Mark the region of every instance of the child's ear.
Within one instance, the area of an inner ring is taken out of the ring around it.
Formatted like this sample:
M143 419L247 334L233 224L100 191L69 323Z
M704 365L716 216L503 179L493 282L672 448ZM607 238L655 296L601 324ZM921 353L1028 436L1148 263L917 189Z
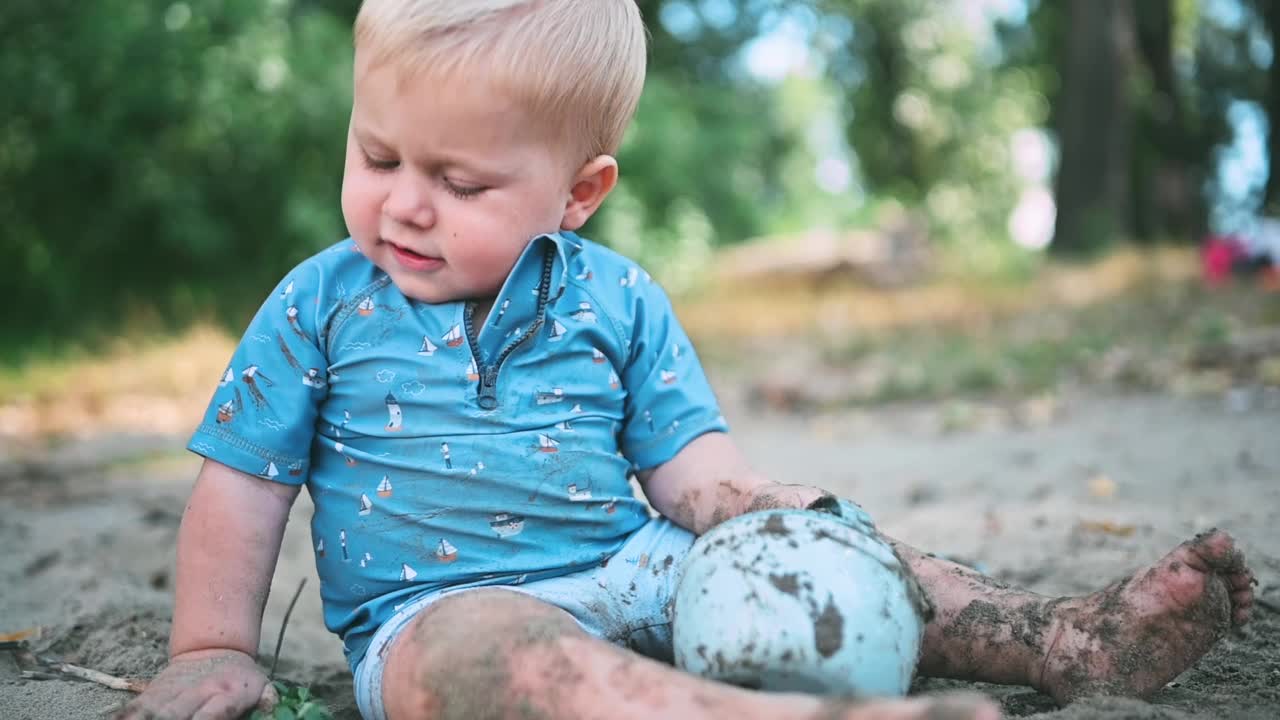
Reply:
M618 165L616 159L609 155L600 155L585 163L574 178L569 197L562 220L561 229L573 231L579 229L594 213L617 183L618 175Z

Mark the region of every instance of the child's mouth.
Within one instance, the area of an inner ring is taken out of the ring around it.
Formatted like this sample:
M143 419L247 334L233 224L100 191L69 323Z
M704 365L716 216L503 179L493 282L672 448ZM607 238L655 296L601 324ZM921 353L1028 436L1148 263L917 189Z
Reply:
M386 242L391 248L398 263L406 269L414 271L424 271L437 269L444 265L444 259L437 257L426 256L391 242Z

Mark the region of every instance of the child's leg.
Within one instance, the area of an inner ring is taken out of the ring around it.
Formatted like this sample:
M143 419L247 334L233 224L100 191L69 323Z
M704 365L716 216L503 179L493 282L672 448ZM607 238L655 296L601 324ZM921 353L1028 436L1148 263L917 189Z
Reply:
M440 600L419 614L392 644L386 658L382 695L389 720L544 718L549 720L609 717L619 720L661 718L794 718L868 720L995 718L999 715L992 703L970 697L943 697L850 704L795 694L771 694L749 691L701 679L613 645L585 633L568 613L528 596L497 588L456 593Z
M1033 686L1063 702L1090 695L1148 696L1197 661L1230 627L1247 621L1253 601L1253 577L1230 535L1213 530L1181 544L1161 559L1102 591L1084 597L1053 599L1014 589L964 567L925 554L895 541L894 546L915 572L934 605L935 618L927 625L919 671L925 675Z

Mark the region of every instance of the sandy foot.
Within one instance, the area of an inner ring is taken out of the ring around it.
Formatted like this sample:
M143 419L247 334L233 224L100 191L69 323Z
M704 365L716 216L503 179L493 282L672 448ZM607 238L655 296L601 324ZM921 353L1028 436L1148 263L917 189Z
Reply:
M1253 576L1230 535L1213 529L1181 544L1160 560L1110 587L1088 596L1061 601L1051 614L1055 618L1046 635L1048 649L1037 687L1064 704L1079 698L1102 695L1148 697L1200 659L1232 626L1247 622L1253 603Z

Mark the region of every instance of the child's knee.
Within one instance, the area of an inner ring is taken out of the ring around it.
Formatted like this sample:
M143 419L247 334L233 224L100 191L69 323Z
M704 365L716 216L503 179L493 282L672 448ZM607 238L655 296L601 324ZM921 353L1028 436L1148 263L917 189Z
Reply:
M557 652L555 644L568 635L582 632L576 622L564 611L519 593L498 589L470 591L441 599L420 613L390 645L383 675L383 698L390 720L414 717L454 716L443 712L466 709L460 717L489 717L501 715L518 669L527 663L521 658L530 652Z

